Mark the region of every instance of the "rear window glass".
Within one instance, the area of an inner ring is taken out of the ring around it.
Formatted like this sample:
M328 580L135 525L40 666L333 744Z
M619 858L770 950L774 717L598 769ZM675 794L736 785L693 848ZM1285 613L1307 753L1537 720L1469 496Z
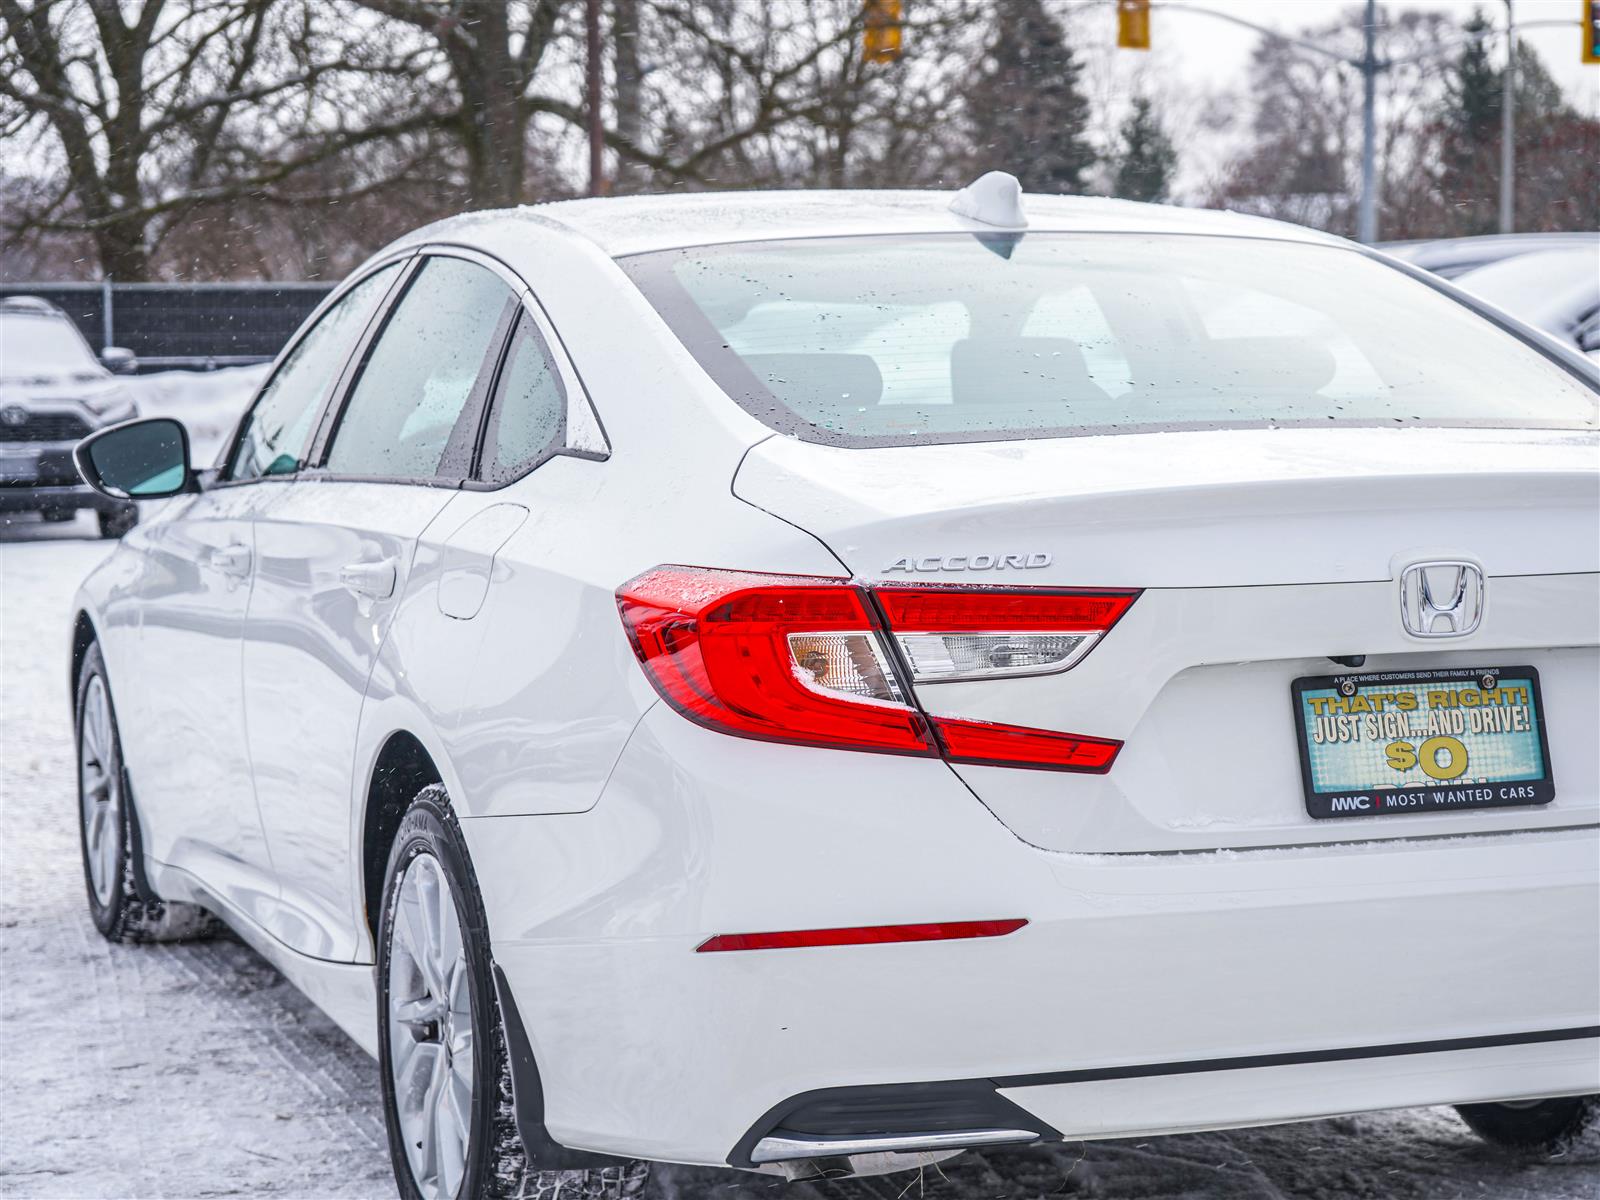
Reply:
M836 445L885 445L1161 430L1350 424L1586 428L1596 426L1595 390L1564 367L1456 301L1391 267L1341 247L1189 236L1037 234L826 238L702 247L627 257L621 263L699 362L745 410L781 433Z

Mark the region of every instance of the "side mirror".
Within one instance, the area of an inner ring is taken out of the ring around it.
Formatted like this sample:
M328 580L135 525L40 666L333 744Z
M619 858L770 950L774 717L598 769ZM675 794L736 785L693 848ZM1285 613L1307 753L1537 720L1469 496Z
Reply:
M103 349L100 354L101 362L107 369L116 374L126 374L131 373L136 369L137 363L136 357L132 351L124 347L108 346Z
M116 499L158 499L197 489L189 463L189 444L186 429L179 421L169 418L151 418L127 422L98 432L81 441L74 450L74 458L80 474L92 488Z

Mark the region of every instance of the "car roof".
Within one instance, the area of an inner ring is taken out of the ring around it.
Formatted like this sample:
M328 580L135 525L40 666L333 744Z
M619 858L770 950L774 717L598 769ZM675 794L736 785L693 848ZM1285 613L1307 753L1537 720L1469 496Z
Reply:
M949 211L952 191L839 190L835 191L743 191L687 193L581 199L469 214L447 219L417 232L416 240L447 240L459 236L505 236L518 221L585 237L613 257L699 245L791 238L938 232L1002 232ZM1090 197L1027 194L1022 198L1030 232L1170 233L1270 239L1303 243L1349 245L1344 239L1299 226L1241 214Z
M42 298L30 295L13 295L0 298L0 313L22 314L53 317L67 320L65 312L57 306Z

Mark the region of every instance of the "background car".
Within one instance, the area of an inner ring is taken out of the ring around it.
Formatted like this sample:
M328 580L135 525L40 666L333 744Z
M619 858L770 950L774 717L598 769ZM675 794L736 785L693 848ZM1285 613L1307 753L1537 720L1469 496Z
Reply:
M111 498L87 486L79 476L71 455L76 442L98 428L135 418L138 410L126 387L107 368L123 371L134 369L132 355L118 348L109 348L99 361L71 320L58 308L31 296L0 299L0 514L34 512L47 521L70 521L80 509L94 509L102 537L121 537L139 518L136 504Z
M1455 284L1544 332L1576 351L1600 357L1600 237L1589 243L1516 256L1466 271L1455 278Z
M1402 259L1443 278L1450 279L1504 260L1542 252L1586 248L1592 253L1600 253L1600 232L1559 232L1555 233L1521 233L1378 243L1377 248L1394 257Z
M582 1172L574 1188L631 1188L642 1160L736 1167L792 1177L922 1166L959 1149L1257 1124L1444 1102L1502 1146L1562 1146L1590 1122L1600 1081L1600 807L1596 372L1457 293L1334 237L1248 217L1021 192L1014 177L990 175L956 196L915 192L705 194L587 201L467 216L416 231L357 269L280 356L218 463L196 470L181 423L154 418L90 436L76 451L84 476L116 498L171 498L86 578L71 616L82 848L90 916L111 940L183 936L219 915L378 1057L392 1161L406 1199L495 1195L530 1173ZM1376 740L1350 714L1404 693Z

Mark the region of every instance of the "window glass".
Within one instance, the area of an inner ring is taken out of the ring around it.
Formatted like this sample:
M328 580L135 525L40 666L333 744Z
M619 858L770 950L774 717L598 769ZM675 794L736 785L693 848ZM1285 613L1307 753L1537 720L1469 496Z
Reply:
M239 480L294 472L301 467L313 431L312 426L351 349L401 267L398 263L384 267L350 289L301 340L266 385L247 417L224 477Z
M530 317L525 312L520 318L506 359L483 450L480 477L493 483L505 483L532 465L560 437L565 409L565 391L545 345Z
M374 344L345 405L326 460L327 469L336 474L424 480L439 475L448 449L465 455L477 430L459 429L487 354L512 293L489 269L461 259L440 256L429 259L411 281Z
M1038 232L996 241L963 234L845 237L717 245L630 256L621 263L686 346L732 398L779 433L837 445L914 444L1157 430L1348 424L1592 428L1596 423L1595 390L1530 345L1419 280L1349 248L1242 238Z

